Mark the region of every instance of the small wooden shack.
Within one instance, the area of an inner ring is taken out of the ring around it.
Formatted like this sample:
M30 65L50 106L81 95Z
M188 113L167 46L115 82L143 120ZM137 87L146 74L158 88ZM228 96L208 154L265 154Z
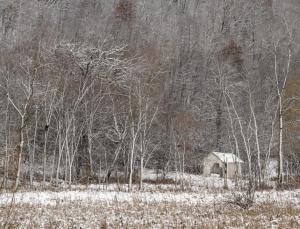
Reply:
M203 173L205 176L209 176L212 174L219 174L221 178L222 177L227 173L227 178L232 179L236 177L237 176L241 176L241 167L242 163L244 163L242 160L232 153L211 152L208 155L204 160L203 163Z

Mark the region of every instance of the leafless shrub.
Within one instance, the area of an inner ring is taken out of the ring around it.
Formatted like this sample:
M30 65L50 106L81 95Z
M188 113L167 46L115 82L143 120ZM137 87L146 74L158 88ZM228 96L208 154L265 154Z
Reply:
M6 207L4 207L4 216L2 222L0 223L0 227L3 228L10 228L16 226L10 221L12 221L12 217L16 210L15 197L15 191L14 193L13 191L12 196L10 203L7 203Z
M155 184L176 184L175 180L170 178L159 178L154 180L152 179L144 179L143 183L144 181L144 183ZM176 183L179 184L179 182Z
M300 189L300 177L298 176L294 177L291 177L285 182L280 185L277 186L277 189L280 190L291 190Z
M246 192L237 192L233 191L230 198L227 202L234 205L238 206L241 208L246 210L247 209L251 208L255 202L255 194L256 188L255 190L255 185L253 182L249 181Z

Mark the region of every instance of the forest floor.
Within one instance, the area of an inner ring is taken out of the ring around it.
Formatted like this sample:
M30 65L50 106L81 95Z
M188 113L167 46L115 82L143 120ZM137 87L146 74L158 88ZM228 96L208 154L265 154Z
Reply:
M134 190L130 193L126 191L127 186L114 184L106 185L82 185L62 186L58 189L49 190L30 190L22 189L16 193L4 192L0 193L0 228L300 228L300 190L286 191L277 191L273 189L265 191L256 191L255 196L255 202L250 208L244 208L235 203L237 194L243 195L243 191L236 191L231 182L228 190L223 190L220 186L223 181L219 178L204 178L200 176L190 176L190 182L183 191L179 186L168 184L145 184L143 191L138 191L138 186L134 185Z

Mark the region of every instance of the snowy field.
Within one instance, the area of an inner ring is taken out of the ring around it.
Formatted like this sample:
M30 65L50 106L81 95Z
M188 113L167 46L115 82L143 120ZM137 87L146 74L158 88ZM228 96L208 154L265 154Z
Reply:
M190 178L186 189L182 190L174 185L163 185L145 184L144 191L139 191L136 185L132 193L126 192L126 185L119 186L112 184L107 186L101 185L74 185L70 188L62 186L59 190L51 191L29 191L23 190L16 193L0 193L0 228L103 228L300 228L300 190L290 191L275 191L275 190L256 192L255 197L255 204L250 208L246 210L232 203L234 191L233 183L230 183L230 189L226 191L221 190L222 178L208 178L186 175Z

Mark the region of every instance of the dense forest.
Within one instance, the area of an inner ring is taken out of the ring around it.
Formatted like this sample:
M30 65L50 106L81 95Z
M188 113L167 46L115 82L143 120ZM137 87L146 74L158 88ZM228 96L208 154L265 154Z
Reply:
M96 181L104 173L103 182L113 178L118 173L123 175L130 188L133 182L143 182L143 169L149 168L164 172L173 171L200 174L202 170L202 160L210 151L232 152L244 161L243 174L261 184L265 181L266 163L272 159L278 161L278 184L283 183L286 178L300 175L300 28L300 1L296 0L32 0L1 0L0 8L0 161L1 187L17 189L20 185L41 182L54 185L64 181L70 184L84 180Z

